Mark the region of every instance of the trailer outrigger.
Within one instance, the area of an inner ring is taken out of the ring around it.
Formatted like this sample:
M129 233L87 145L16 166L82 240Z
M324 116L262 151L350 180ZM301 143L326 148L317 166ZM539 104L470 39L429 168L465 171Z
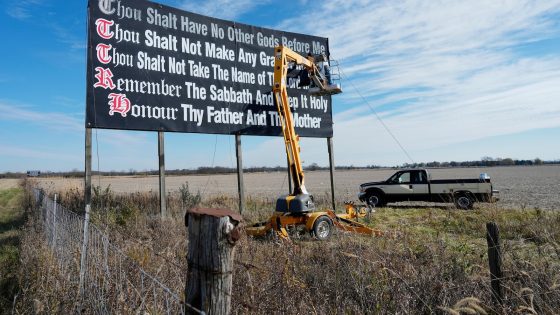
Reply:
M300 158L300 152L299 137L295 131L288 99L287 88L288 71L292 65L302 65L312 85L309 89L310 95L334 95L342 92L339 85L330 83L330 73L325 70L328 65L328 61L325 55L303 57L286 46L277 46L275 50L273 92L280 119L288 161L289 169L293 182L293 190L290 194L281 196L276 202L276 210L268 221L256 224L247 228L247 234L255 236L263 236L273 231L282 238L289 238L287 227L302 227L319 240L326 240L332 235L333 227L346 231L378 236L383 233L351 219L366 215L364 211L360 211L351 203L346 204L346 214L335 214L333 210L316 211L312 196L307 192L304 181L304 173ZM318 63L323 63L323 72L319 68Z

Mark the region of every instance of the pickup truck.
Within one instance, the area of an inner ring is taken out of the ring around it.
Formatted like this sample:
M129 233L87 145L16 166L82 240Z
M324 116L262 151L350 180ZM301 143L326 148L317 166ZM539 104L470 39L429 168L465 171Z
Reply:
M397 172L385 181L365 183L360 185L359 199L371 206L376 207L381 207L390 202L411 201L448 202L454 202L457 208L464 209L472 209L474 202L494 202L499 199L494 195L499 191L494 190L489 176L485 173L481 174L479 178L471 179L448 179L432 180L430 175L426 169L412 169L410 170L402 170Z

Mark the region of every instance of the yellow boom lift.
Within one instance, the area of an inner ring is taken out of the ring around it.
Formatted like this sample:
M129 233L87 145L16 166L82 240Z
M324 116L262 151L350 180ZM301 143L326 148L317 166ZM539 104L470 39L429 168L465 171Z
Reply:
M247 234L255 236L263 236L271 232L277 233L280 237L288 238L287 227L301 227L310 232L319 240L325 240L330 237L335 226L340 229L370 235L381 235L380 231L374 230L352 219L365 216L364 211L359 211L351 204L347 204L345 214L335 214L333 210L316 211L312 198L305 186L304 173L300 158L299 136L295 132L292 114L289 105L287 90L288 71L293 64L303 66L314 86L309 88L309 94L314 95L334 95L342 92L338 85L329 84L328 73L323 73L317 64L326 63L328 68L328 61L325 56L311 56L303 57L286 46L277 46L275 50L273 93L275 98L282 129L290 173L293 181L293 190L290 194L282 196L277 200L275 212L269 220L247 228Z

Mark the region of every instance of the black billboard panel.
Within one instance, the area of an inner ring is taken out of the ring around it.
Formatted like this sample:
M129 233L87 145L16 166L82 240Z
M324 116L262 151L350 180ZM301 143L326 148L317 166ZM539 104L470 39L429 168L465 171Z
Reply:
M208 17L141 0L90 0L88 7L88 44L86 126L90 128L229 134L264 135L281 135L277 112L272 93L273 67L273 51L275 46L284 45L303 55L329 53L327 38L279 31ZM297 133L304 137L332 137L332 101L330 96L309 96L305 87L298 87L299 78L288 78L288 91Z

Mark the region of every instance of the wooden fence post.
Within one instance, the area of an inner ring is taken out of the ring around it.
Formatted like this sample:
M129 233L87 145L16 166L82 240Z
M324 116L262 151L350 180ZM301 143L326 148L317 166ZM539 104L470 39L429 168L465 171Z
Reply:
M166 219L169 215L167 209L166 199L165 172L165 160L164 137L164 131L158 131L158 148L159 170L159 186L160 208L160 215L162 219Z
M236 133L235 138L236 146L237 168L238 191L239 201L239 213L243 213L245 206L245 197L244 182L243 167L242 156L241 135Z
M489 266L490 270L491 282L492 295L493 299L497 304L502 305L503 298L500 281L502 277L501 264L501 256L499 238L499 230L497 224L493 222L490 222L486 224L487 233L486 238L487 238L488 252Z
M92 178L91 179L92 171L92 128L86 128L85 133L85 168L84 181L85 179L84 186L84 202L86 205L91 204ZM99 173L98 176L102 176Z
M208 314L229 314L231 310L231 295L233 275L233 269L234 247L241 234L240 229L241 216L229 209L213 209L193 208L186 213L185 222L188 228L188 248L187 259L188 265L187 280L185 290L186 303L185 310L187 314L194 313L189 305Z

